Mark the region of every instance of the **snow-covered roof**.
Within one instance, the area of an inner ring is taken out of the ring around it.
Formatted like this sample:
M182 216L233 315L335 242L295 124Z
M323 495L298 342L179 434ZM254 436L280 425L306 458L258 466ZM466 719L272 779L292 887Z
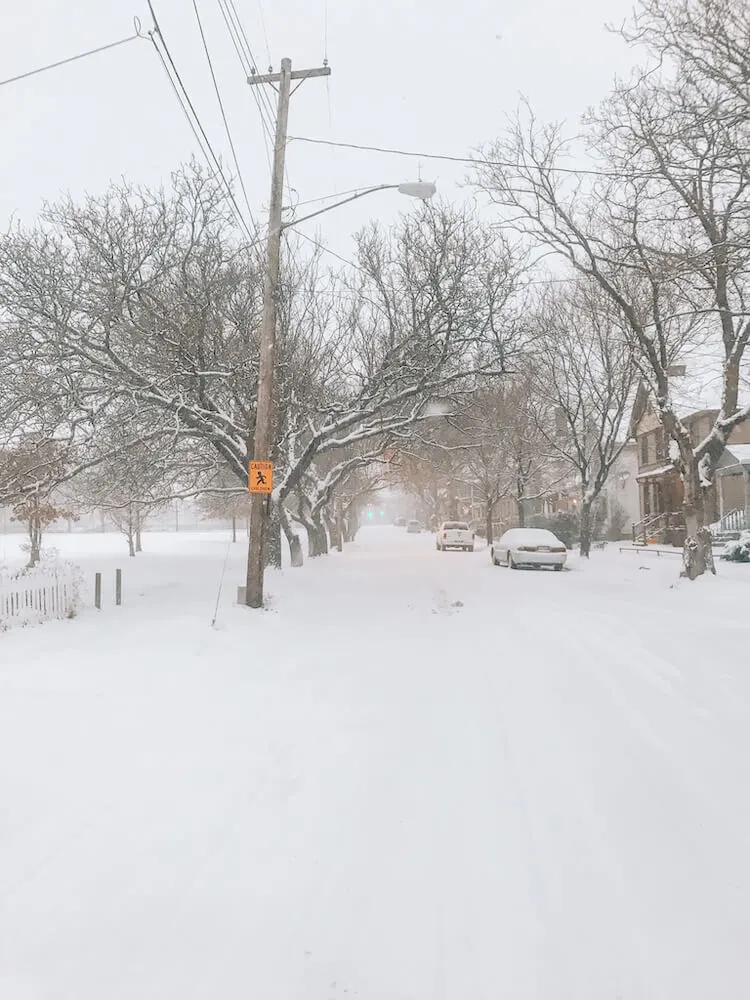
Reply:
M671 471L672 472L677 471L674 462L660 467L640 473L636 478L639 481L649 478L661 476Z
M746 465L750 465L750 444L731 444L727 446L726 451L737 460L735 464ZM726 467L731 467L732 463L729 463Z

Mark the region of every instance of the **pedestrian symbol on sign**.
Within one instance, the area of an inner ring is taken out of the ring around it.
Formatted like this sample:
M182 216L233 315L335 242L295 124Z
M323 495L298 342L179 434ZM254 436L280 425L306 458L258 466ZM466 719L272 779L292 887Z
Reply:
M254 461L250 463L249 474L249 481L248 486L251 493L271 494L273 487L273 463L265 461Z

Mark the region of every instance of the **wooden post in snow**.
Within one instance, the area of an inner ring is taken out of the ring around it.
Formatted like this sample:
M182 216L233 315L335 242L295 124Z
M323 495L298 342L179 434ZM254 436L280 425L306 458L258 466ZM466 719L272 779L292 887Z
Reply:
M101 609L101 585L102 577L101 573L95 573L95 606L97 609Z
M116 569L115 588L115 597L117 606L121 606L122 602L122 569Z

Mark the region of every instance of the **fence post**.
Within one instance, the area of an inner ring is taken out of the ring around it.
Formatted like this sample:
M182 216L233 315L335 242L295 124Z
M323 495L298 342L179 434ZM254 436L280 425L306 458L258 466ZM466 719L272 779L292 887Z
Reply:
M118 568L116 571L115 592L116 604L119 607L122 603L122 570Z
M95 605L96 609L101 609L101 582L102 578L101 573L97 572L95 575Z

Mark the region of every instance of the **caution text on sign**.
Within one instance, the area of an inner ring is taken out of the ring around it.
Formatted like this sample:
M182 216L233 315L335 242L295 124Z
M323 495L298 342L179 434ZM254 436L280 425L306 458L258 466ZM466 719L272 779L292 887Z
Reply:
M253 493L268 494L272 493L273 487L273 463L269 461L251 461L249 468L249 491Z

